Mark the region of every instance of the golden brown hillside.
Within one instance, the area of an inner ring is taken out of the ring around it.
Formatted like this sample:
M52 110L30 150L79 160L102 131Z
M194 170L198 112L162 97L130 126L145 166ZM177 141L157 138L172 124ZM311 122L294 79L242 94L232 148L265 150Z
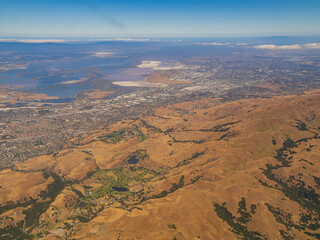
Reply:
M49 156L41 156L16 165L13 169L1 171L0 203L1 239L100 239L239 239L320 239L320 135L320 92L314 91L305 95L235 101L222 104L219 99L205 99L198 101L182 103L158 109L151 116L140 119L125 120L71 140L64 150Z

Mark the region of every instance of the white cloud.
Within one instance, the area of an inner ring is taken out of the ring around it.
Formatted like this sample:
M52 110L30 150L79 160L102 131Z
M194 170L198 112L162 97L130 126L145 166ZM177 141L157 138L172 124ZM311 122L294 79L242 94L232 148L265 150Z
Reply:
M289 45L284 45L278 46L280 45L269 44L271 45L262 45L254 46L254 48L258 49L262 49L279 50L292 50L301 49L301 45L297 44Z
M304 44L304 47L308 49L319 49L320 47L320 43L311 43L309 44Z
M202 43L197 43L195 44L202 45L207 45L220 46L224 46L233 45L230 43L224 43L210 42L204 42Z
M301 44L283 45L276 45L272 44L266 45L259 45L253 47L257 49L275 50L292 50L309 49L320 49L320 43L310 43L308 44Z
M247 43L237 43L221 42L204 42L200 43L196 43L197 45L216 46L226 46L230 47L241 46L246 46L249 44Z
M106 41L117 41L132 42L147 42L152 40L148 39L144 39L128 38L110 38L106 39L90 39L89 41L97 42ZM153 41L155 41L154 39Z
M114 55L114 52L100 51L102 52L93 52L92 55L96 57L103 58L108 57Z

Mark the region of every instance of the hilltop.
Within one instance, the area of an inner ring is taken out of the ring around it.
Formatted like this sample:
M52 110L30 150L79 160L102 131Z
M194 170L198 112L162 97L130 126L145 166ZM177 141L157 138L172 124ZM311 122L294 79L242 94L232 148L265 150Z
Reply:
M31 238L47 239L103 239L320 239L320 178L319 174L320 118L320 91L312 91L305 94L263 99L250 99L225 102L218 98L210 98L180 103L157 109L147 117L123 120L72 139L62 150L53 154L32 158L0 172L0 199L1 239Z

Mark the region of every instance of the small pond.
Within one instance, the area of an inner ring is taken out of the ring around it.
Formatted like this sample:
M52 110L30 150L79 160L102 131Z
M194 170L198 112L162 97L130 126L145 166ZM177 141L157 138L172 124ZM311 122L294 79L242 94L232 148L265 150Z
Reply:
M137 155L132 155L128 161L129 164L137 164L139 161L139 157L138 159Z
M112 189L116 191L123 192L128 191L128 189L123 187L112 187Z

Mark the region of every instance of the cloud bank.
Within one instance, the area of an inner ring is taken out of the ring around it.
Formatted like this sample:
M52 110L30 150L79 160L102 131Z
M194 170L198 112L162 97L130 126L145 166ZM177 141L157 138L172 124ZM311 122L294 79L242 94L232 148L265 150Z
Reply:
M97 42L106 41L117 41L132 42L147 42L152 40L150 39L144 39L128 38L109 38L105 39L90 39L89 41ZM155 41L157 40L153 40L151 41Z
M212 42L205 42L201 43L195 43L198 45L205 45L220 46L225 46L232 45L232 43L226 43Z
M253 47L257 49L275 50L291 50L312 49L320 49L320 43L310 43L308 44L301 44L283 45L276 45L272 44L266 45L259 45Z
M221 42L203 42L199 43L194 43L197 45L212 46L225 46L229 47L242 46L246 46L249 44L247 43L237 43Z

